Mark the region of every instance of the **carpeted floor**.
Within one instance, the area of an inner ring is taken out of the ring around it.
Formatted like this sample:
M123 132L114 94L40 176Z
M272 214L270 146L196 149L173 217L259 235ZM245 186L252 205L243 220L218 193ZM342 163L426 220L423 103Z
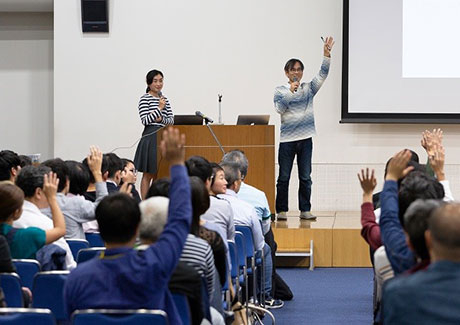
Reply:
M313 272L307 269L293 268L291 269L276 269L293 291L294 297L293 301L286 301L284 307L273 311L277 324L372 324L372 307L373 273L372 268L316 268Z

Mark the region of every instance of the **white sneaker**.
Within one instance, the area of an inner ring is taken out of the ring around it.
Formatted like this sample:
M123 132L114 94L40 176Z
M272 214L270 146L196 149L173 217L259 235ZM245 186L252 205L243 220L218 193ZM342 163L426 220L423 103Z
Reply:
M315 220L317 217L313 215L310 211L302 211L299 217L301 218L299 219L308 220Z
M281 212L277 214L277 221L285 221L287 220L287 216L286 212Z

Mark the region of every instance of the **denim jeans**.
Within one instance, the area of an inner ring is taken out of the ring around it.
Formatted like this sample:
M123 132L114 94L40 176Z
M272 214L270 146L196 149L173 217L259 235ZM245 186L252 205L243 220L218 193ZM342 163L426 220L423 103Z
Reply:
M265 262L263 271L264 273L265 278L264 287L264 291L266 295L270 295L271 294L272 286L272 272L273 264L271 252L271 248L265 242L263 250L264 254L264 262ZM256 257L259 258L261 257L261 253L262 252L258 251L256 253ZM260 271L257 276L262 276ZM260 283L260 277L257 282Z
M276 208L276 212L289 212L288 204L289 182L292 168L295 156L297 155L297 160L299 180L298 202L299 202L299 211L311 211L311 204L310 200L311 196L311 165L313 144L311 138L289 142L280 142L278 156L279 170L279 174L277 182Z

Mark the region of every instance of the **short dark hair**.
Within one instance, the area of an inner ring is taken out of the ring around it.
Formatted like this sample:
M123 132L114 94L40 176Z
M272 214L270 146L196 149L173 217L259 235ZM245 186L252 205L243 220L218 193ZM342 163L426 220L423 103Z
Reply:
M135 165L134 161L131 160L127 158L121 158L121 159L123 163L123 169L126 168L129 163L133 163L131 164Z
M230 151L226 153L222 159L221 164L233 163L237 165L241 173L241 176L243 180L246 176L248 171L248 167L249 163L244 151L237 149Z
M284 67L284 71L287 72L288 72L293 69L294 65L297 63L299 63L302 71L304 70L304 66L302 62L300 60L295 58L290 58L286 63Z
M63 160L59 158L54 158L56 159L50 159L42 163L42 165L49 167L50 167L53 172L56 173L57 177L59 180L58 188L58 192L62 192L65 188L66 186L66 182L69 178L69 170L67 166Z
M108 177L110 178L114 177L117 171L121 171L124 169L123 162L116 154L112 153L107 153L102 156L105 156L107 160L107 165Z
M136 234L137 228L141 220L139 207L135 199L124 193L114 193L101 200L96 209L96 219L98 223L101 237L107 243L119 243L121 244L129 242Z
M17 168L21 163L19 156L14 152L10 150L4 150L0 151L0 181L6 180L10 180L11 176L11 168Z
M200 178L204 183L209 179L212 177L212 173L213 173L211 165L208 160L207 161L204 157L198 156L191 156L185 163L186 166L188 171L189 176L196 176Z
M24 198L24 194L22 190L17 186L9 182L5 182L0 184L0 223L6 222L11 215L23 206Z
M40 165L38 166L27 166L21 169L16 179L16 185L21 188L24 193L25 197L28 198L33 197L37 188L43 188L43 179L44 175L49 173L52 169L44 165Z
M423 172L415 171L408 174L402 181L399 188L398 198L399 204L399 217L401 225L404 227L404 214L411 203L418 199L442 199L445 195L443 186L439 181Z
M225 174L225 178L227 182L227 187L231 187L234 183L240 179L240 178L238 174L239 169L237 165L233 163L221 163L221 165L220 165L223 169Z
M87 158L84 158L82 162L82 163L88 171L90 176L90 183L94 183L95 181L94 176L91 171L88 164ZM106 155L103 155L103 157L101 166L101 170L102 176L108 169L108 160Z
M21 168L22 168L26 166L32 165L32 160L29 156L25 155L19 155L20 163Z
M416 254L416 255L422 259L427 259L430 257L425 240L425 232L428 228L428 221L431 214L434 210L443 205L443 201L431 199L427 200L418 199L409 206L404 215L404 226Z
M206 212L209 208L210 204L210 199L209 194L203 181L199 177L193 176L190 179L191 192L192 200L192 204L193 214L191 228L191 233L197 236L199 235L200 221L200 216Z
M153 81L154 77L158 76L156 75L161 75L162 78L164 78L163 73L161 71L157 70L154 69L154 70L149 71L146 76L146 81L147 85L148 85L146 89L146 93L148 93L150 89L149 86Z
M148 191L145 199L156 196L161 196L169 198L170 179L165 177L166 178L161 178L154 181L151 185Z
M83 195L87 191L90 181L90 172L86 166L82 163L76 161L68 160L65 163L67 167L69 172L68 176L70 184L69 192L75 195Z
M214 162L210 163L210 164L212 168L212 172L211 187L212 187L215 181L217 172L220 171L224 171L222 167L218 164Z

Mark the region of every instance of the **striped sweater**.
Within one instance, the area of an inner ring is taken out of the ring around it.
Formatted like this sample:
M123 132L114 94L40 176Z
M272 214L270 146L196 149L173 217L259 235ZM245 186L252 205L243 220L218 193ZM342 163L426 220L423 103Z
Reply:
M302 83L299 87L297 92L293 93L290 90L290 84L277 87L274 94L274 103L276 111L281 115L280 142L288 142L306 139L311 137L316 134L313 107L313 98L320 88L328 74L330 65L330 58L324 57L319 73L308 83Z
M140 118L143 125L156 125L161 126L170 125L174 124L174 118L170 104L168 99L165 96L166 103L165 108L162 110L159 109L159 98L153 96L147 93L140 97L138 109ZM155 122L155 120L160 117L162 118L160 122Z

